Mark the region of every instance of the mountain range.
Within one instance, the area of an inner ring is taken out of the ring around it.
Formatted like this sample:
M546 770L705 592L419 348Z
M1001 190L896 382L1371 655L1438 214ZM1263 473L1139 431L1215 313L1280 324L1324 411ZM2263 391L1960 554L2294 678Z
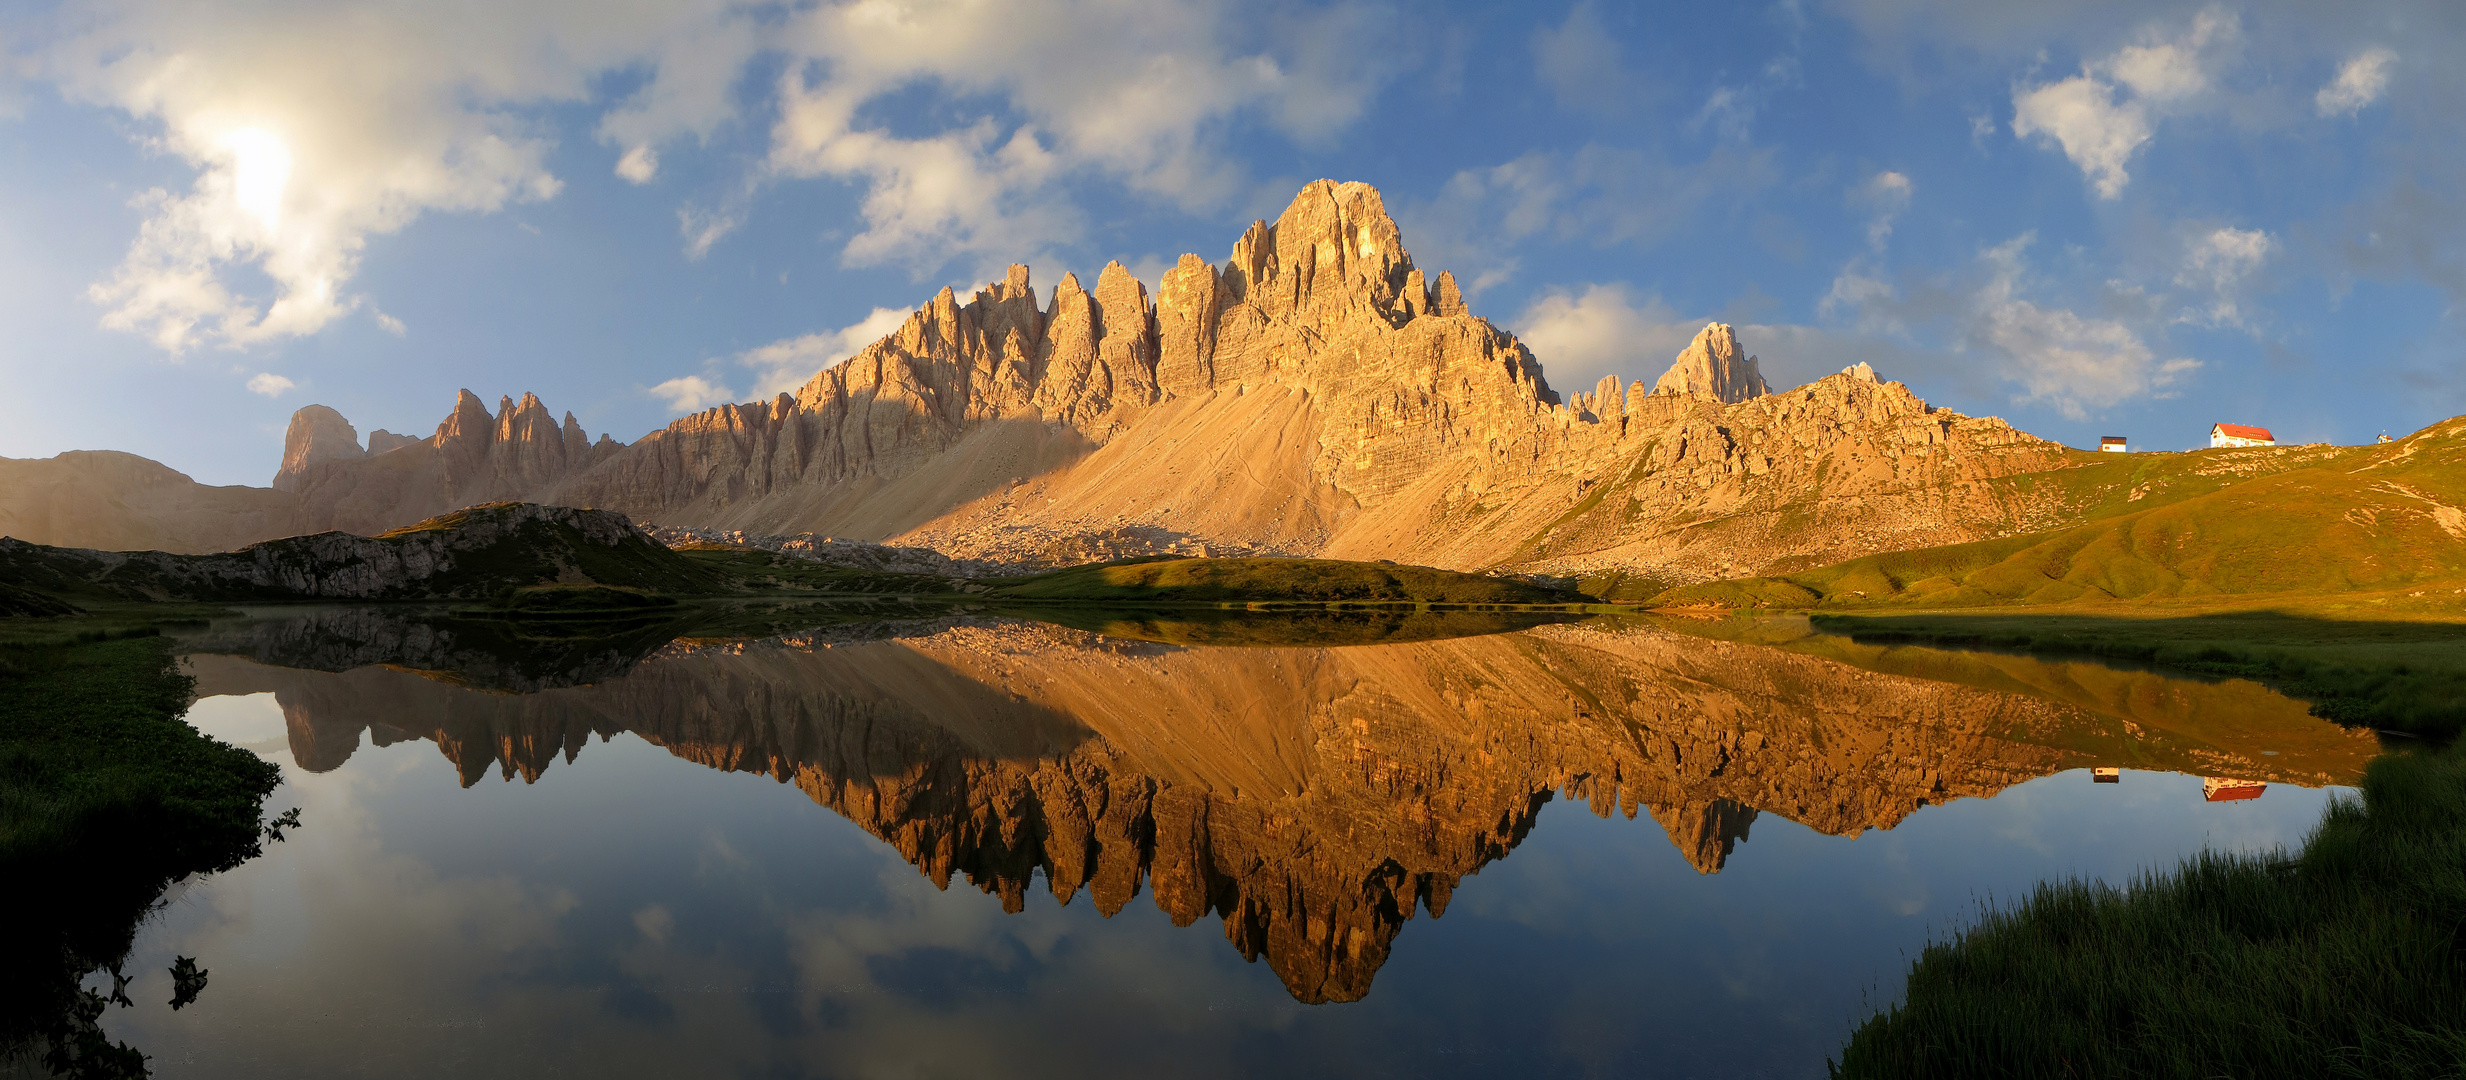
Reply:
M696 412L628 444L588 433L529 394L491 409L466 389L431 437L358 432L336 411L312 404L294 416L271 488L207 488L153 461L103 451L0 463L0 534L61 546L203 552L323 529L370 535L471 504L509 500L609 509L657 526L842 537L931 548L953 557L1047 566L1158 552L1291 555L1630 580L1645 590L1746 575L1787 574L1883 552L1991 540L2073 525L2137 490L2131 470L1984 418L1939 409L1864 366L1774 392L1729 325L1708 324L1652 387L1611 378L1561 395L1527 346L1469 309L1452 275L1416 267L1374 187L1316 181L1273 222L1254 222L1221 264L1184 254L1153 291L1116 262L1089 287L1066 273L1042 301L1025 265L964 299L946 287L895 331L784 395Z

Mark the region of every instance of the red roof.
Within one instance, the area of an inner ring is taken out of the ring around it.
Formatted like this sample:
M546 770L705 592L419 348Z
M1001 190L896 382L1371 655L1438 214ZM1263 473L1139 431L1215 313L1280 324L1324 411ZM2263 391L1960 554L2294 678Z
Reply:
M2259 798L2267 788L2264 782L2205 776L2203 784L2203 795L2206 802L2240 801Z
M2274 441L2274 437L2267 428L2227 423L2219 423L2214 425L2215 432L2231 437L2259 440Z

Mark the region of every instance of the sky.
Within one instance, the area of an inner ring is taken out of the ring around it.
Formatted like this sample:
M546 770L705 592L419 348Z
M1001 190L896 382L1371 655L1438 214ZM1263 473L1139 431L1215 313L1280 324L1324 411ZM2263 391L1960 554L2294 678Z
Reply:
M325 403L368 430L430 435L463 387L490 401L526 392L628 442L693 408L775 394L879 337L945 284L965 293L1025 261L1040 291L1118 259L1150 284L1185 251L1222 263L1241 230L1319 177L1377 185L1418 267L1454 272L1475 312L1523 338L1561 392L1656 376L1707 320L1730 322L1775 386L1793 386L1862 361L1942 406L2083 447L2122 434L2138 449L2190 449L2219 421L2268 426L2285 442L2363 443L2465 412L2466 4L1891 0L1570 5L1194 0L993 0L736 3L717 0L105 0L19 3L0 17L0 457L125 449L220 485L269 481L292 410Z

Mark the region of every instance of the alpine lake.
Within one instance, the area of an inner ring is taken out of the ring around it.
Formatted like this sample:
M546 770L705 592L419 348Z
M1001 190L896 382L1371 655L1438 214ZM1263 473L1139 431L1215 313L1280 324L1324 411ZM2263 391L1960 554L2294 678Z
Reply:
M1916 952L2045 880L2081 875L2121 883L2197 852L2294 848L2381 746L2255 684L1993 652L1859 644L1788 617L1715 619L1501 612L1012 612L892 606L764 610L719 627L663 612L630 623L510 626L404 606L253 608L179 633L198 729L279 763L285 778L266 810L299 809L299 829L237 869L176 884L137 932L123 1006L100 1018L162 1077L694 1076L699 1077L1821 1077L1855 1024L1896 998ZM172 966L185 957L208 974L194 1001L175 1011Z

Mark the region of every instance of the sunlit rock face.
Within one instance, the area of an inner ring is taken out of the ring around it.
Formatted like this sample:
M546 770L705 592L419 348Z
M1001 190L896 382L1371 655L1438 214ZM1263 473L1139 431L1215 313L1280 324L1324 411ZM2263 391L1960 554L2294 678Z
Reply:
M1771 392L1754 357L1745 355L1731 326L1715 322L1705 327L1654 385L1653 394L1703 395L1731 405ZM1604 405L1614 394L1601 394Z
M1731 327L1710 325L1651 387L1610 378L1563 401L1525 345L1471 310L1451 273L1417 266L1376 188L1321 180L1304 187L1276 220L1254 222L1221 263L1186 254L1150 288L1116 262L1087 280L1063 273L1041 298L1026 265L968 295L944 288L894 332L786 394L688 415L628 446L588 434L529 395L491 409L467 390L427 440L374 432L363 450L347 420L319 405L296 415L276 487L298 496L289 516L244 539L331 528L371 534L476 502L517 500L614 509L661 525L831 536L929 546L957 556L1045 564L1173 550L1393 559L1457 569L1504 566L1558 574L1612 568L1673 583L1803 566L1897 548L1988 538L2055 524L2073 508L2015 495L1991 480L2073 463L2062 448L1989 420L1933 409L1901 385L1850 372L1774 394ZM72 531L49 542L98 547Z
M338 412L324 405L310 405L295 411L286 433L282 464L271 485L277 490L290 491L297 489L300 476L311 466L331 461L357 461L367 456L355 428Z
M641 519L777 533L813 532L926 545L960 556L1049 563L1058 551L1137 555L1136 545L1080 543L1086 537L1137 537L1151 546L1407 561L1457 569L1508 565L1561 573L1613 567L1678 582L2011 533L2051 522L2061 509L2012 499L1982 481L2068 464L2064 450L2001 423L1935 410L1898 384L1844 375L1774 396L1729 327L1713 326L1674 361L1657 394L1610 379L1565 403L1521 342L1470 311L1451 274L1417 267L1374 187L1319 181L1304 188L1276 221L1254 223L1221 264L1187 254L1148 291L1117 264L1105 267L1092 290L1066 275L1042 304L1024 265L969 298L944 290L893 334L785 396L689 416L535 498L623 509Z
M2136 673L2091 674L2020 658L1995 658L1972 670L1929 650L1851 650L1851 663L1628 624L1565 624L1500 635L1342 648L1181 648L1031 624L949 619L882 640L860 635L669 648L604 681L525 694L484 693L396 668L303 672L220 655L191 656L202 693L276 692L302 768L331 769L369 741L433 740L469 784L492 772L534 779L560 758L571 764L591 738L630 733L709 768L771 775L886 841L939 885L959 875L1019 911L1037 872L1065 904L1081 894L1111 915L1145 890L1180 925L1214 914L1245 957L1266 959L1299 1001L1361 998L1405 923L1423 910L1437 917L1468 876L1509 853L1556 798L1632 818L1642 809L1701 872L1717 872L1760 815L1777 815L1836 836L1895 825L1919 808L2071 768L2118 763L2313 784L2352 779L2371 746L2292 711L2267 738L2287 753L2265 758L2238 741L2262 699Z

